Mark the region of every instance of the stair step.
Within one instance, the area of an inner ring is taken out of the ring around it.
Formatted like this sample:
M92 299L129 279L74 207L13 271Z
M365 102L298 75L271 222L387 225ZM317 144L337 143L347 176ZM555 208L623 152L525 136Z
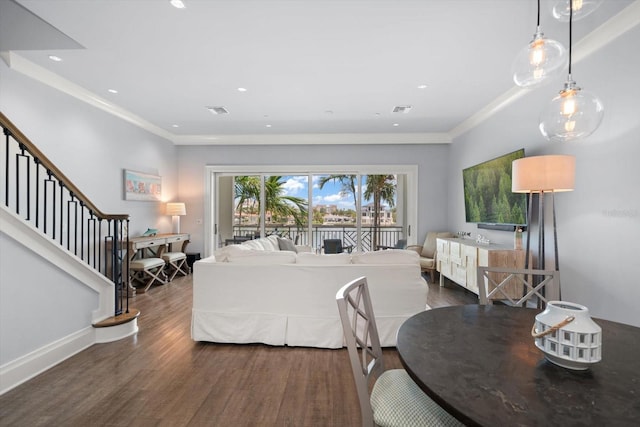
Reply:
M123 313L117 316L113 316L103 320L97 323L93 324L93 327L99 328L108 327L119 325L129 322L135 319L139 316L140 312L139 310L134 308L130 308L128 313Z

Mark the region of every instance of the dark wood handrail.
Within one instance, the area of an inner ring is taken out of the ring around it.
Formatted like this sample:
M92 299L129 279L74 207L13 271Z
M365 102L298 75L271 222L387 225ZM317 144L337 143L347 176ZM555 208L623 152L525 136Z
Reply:
M93 204L71 181L19 130L1 111L0 114L0 123L19 144L23 145L30 154L39 161L41 165L52 173L59 181L63 182L67 189L89 209L97 216L109 220L125 220L129 218L129 214L108 214L104 213Z

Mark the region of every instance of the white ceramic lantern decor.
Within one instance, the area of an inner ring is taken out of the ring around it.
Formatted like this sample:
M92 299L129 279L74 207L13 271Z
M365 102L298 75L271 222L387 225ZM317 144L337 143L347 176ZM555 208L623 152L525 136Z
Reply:
M550 362L566 368L577 370L585 370L591 365L600 361L602 353L602 328L592 320L586 307L575 303L559 301L549 301L545 310L537 315L532 330L532 335L535 339L535 344L545 355Z

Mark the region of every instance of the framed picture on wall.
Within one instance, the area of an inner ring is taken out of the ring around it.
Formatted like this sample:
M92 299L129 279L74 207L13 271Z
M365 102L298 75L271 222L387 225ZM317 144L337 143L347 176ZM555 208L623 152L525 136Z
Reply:
M161 189L162 180L161 176L153 175L125 169L124 172L124 199L127 200L150 201L160 201L162 194L162 187Z

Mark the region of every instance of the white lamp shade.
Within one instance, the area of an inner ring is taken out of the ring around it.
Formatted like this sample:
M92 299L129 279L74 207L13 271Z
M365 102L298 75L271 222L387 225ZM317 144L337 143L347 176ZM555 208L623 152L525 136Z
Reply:
M574 189L575 179L575 157L568 155L546 155L521 158L513 161L512 166L512 192L519 193L531 193L552 191L556 192L571 191Z
M167 203L166 208L166 213L167 215L176 216L182 216L186 215L186 210L185 203L180 203L176 202L178 203Z

